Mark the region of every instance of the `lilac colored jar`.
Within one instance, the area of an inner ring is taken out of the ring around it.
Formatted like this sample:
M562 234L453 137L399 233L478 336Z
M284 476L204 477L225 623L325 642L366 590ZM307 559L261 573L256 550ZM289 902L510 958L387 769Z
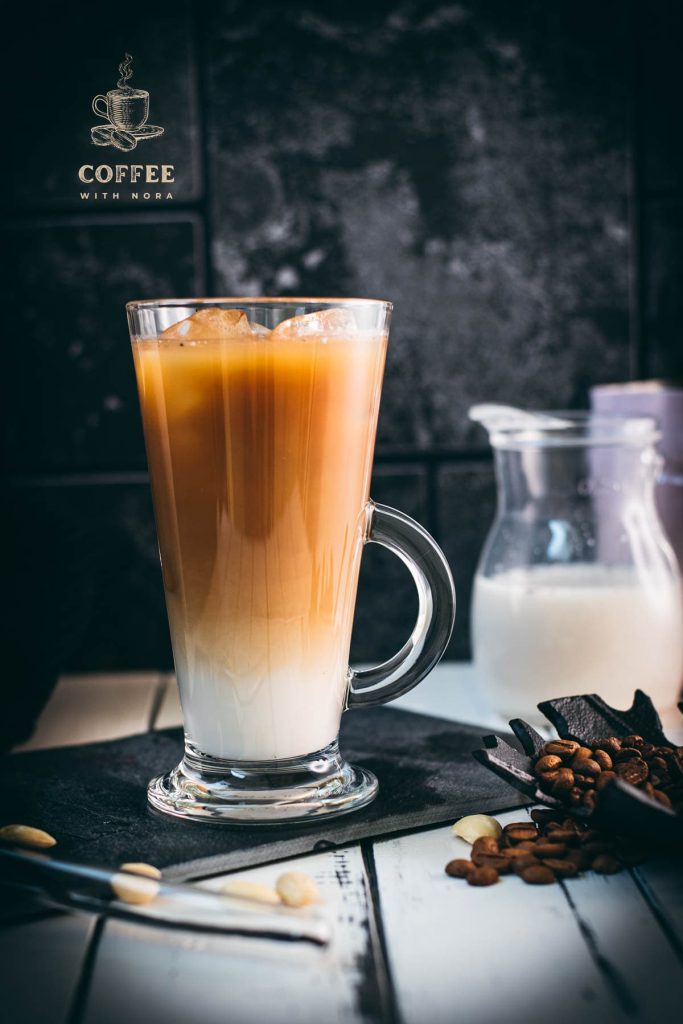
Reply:
M663 435L658 450L664 460L657 483L655 495L658 512L666 533L676 554L683 574L683 387L668 384L658 381L639 381L626 383L596 386L591 391L591 403L594 410L602 414L648 416L656 417Z

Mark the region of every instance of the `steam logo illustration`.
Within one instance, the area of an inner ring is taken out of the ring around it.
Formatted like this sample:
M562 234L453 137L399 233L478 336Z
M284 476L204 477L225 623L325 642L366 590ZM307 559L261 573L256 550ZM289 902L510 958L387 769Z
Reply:
M120 77L116 88L94 97L92 104L92 111L105 120L106 124L91 127L92 143L99 146L110 146L126 152L134 150L140 141L157 137L164 133L164 128L147 123L149 114L149 93L145 90L132 88L128 83L133 74L132 67L132 56L125 53L125 59L119 66Z

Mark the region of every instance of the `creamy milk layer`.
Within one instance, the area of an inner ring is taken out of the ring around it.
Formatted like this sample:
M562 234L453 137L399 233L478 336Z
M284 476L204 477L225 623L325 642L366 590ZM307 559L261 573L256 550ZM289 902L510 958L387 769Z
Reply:
M272 332L250 328L242 313L204 310L154 339L133 342L171 631L187 737L200 751L217 757L249 761L294 757L321 749L336 738L347 685L348 657L387 336L353 331L339 309L289 322Z
M535 706L539 701L575 694L597 693L616 708L630 707L636 687L649 694L659 710L675 704L683 681L683 609L678 582L660 578L641 583L633 570L583 564L535 567L504 572L492 578L476 578L473 608L473 641L478 678L493 706L506 718L516 717L545 722Z

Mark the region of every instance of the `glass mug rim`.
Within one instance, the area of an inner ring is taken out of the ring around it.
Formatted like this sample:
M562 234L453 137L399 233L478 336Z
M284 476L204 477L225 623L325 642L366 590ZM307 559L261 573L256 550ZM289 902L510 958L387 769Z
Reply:
M126 309L131 312L162 307L169 308L179 308L195 306L216 306L223 307L252 305L266 308L282 306L319 306L362 305L379 307L389 314L393 309L393 303L387 300L371 298L347 298L299 296L235 296L219 297L196 297L165 299L132 300L126 303Z

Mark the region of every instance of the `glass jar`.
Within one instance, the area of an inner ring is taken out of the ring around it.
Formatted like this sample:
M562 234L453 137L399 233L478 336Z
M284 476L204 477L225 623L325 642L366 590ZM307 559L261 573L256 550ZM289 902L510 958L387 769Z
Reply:
M630 707L636 687L648 692L659 711L675 705L683 679L683 605L678 565L656 514L653 495L659 459L654 449L659 435L651 418L602 418L585 414L560 414L534 419L528 416L516 422L495 421L489 436L494 449L498 497L497 515L482 553L475 579L472 616L474 656L478 679L492 706L503 716L544 722L536 707L539 701L575 694L596 693L616 708Z

